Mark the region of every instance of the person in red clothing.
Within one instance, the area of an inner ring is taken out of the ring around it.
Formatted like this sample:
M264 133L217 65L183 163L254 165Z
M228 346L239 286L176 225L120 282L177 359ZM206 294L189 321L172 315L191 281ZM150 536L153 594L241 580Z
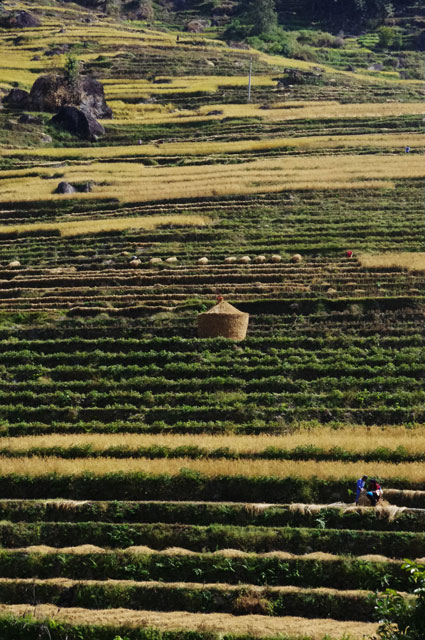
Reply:
M347 257L350 258L352 257L353 253L353 251L351 250L347 250L346 253Z
M369 499L371 503L371 506L375 507L381 498L383 493L382 489L378 482L377 482L375 478L372 478L369 483L368 490L366 494Z

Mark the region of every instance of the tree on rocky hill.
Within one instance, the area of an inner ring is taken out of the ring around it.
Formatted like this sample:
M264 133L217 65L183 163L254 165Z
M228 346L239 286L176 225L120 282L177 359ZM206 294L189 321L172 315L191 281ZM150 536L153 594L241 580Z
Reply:
M270 32L278 25L278 16L277 16L275 0L250 0L247 7L247 12L246 12L248 20L253 26L252 33L256 35L265 34Z
M75 88L78 85L80 77L80 65L79 61L75 55L69 54L66 59L64 67L64 75L67 83L71 88Z
M105 5L105 12L107 15L114 16L119 16L119 15L121 11L121 0L106 0Z
M137 17L144 20L153 20L155 16L154 8L153 5L152 0L139 0L138 4L139 4L138 12L137 13Z

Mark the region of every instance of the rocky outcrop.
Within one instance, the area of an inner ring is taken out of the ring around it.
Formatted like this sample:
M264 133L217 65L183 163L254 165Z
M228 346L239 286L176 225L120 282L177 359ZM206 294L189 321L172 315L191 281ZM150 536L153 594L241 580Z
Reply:
M0 27L8 29L34 28L40 26L40 22L38 18L32 14L26 11L14 11L12 12L5 12L0 14Z
M190 21L186 24L186 31L193 33L200 33L204 31L210 26L210 22L209 20L199 19L195 19Z
M61 108L57 114L49 121L56 126L85 140L94 141L105 134L105 129L94 117L88 110L83 110L73 106L66 106Z
M82 77L78 83L74 86L69 84L63 76L47 75L38 78L35 82L31 90L29 98L31 107L34 111L42 111L55 112L60 108L64 106L74 106L88 110L92 113L95 118L108 118L112 117L112 111L106 103L104 93L103 85L98 81L90 77Z
M3 99L3 103L10 108L17 109L26 109L30 108L30 96L28 92L24 90L17 88L13 88Z

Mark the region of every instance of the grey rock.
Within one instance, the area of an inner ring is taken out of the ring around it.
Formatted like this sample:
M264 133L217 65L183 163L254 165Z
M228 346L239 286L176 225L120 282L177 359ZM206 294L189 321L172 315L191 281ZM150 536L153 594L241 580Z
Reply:
M379 63L372 63L368 68L369 71L382 71L384 68L383 64Z
M79 109L73 106L66 106L61 108L57 114L50 120L50 123L77 136L86 140L94 141L105 134L105 129L94 117L88 110Z
M76 192L76 189L71 184L64 181L63 181L58 184L58 185L55 191L55 193L60 194L71 194Z
M18 88L14 88L7 94L3 100L4 104L10 108L17 109L25 109L29 107L30 101L30 95L27 91Z

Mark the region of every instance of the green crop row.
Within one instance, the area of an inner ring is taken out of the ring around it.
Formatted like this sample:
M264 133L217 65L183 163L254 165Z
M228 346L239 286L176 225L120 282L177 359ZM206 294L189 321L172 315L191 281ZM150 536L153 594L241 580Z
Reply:
M411 372L413 376L401 375L381 375L370 377L363 377L359 375L333 376L319 376L306 379L300 378L292 371L282 375L277 375L250 379L228 375L199 378L174 378L155 375L140 375L140 369L135 373L135 366L129 367L125 375L121 366L117 372L114 368L84 369L83 380L79 374L81 367L70 367L49 369L45 367L26 366L6 370L0 388L3 397L12 393L25 394L42 392L50 397L54 394L66 392L80 394L87 394L92 391L111 394L136 388L151 392L163 391L166 387L167 392L214 392L224 390L237 390L250 393L264 391L277 393L309 391L315 393L327 391L331 388L345 391L362 389L367 390L391 391L402 390L420 390L422 386L422 378L415 372ZM43 376L47 376L49 380L47 385Z
M193 420L178 421L173 424L168 424L164 421L156 421L151 424L145 423L140 416L131 416L130 420L125 420L116 419L109 421L76 418L75 408L67 415L63 415L61 420L54 420L47 422L36 421L33 417L26 416L27 419L10 422L3 418L0 425L0 432L2 436L19 436L58 433L64 434L71 433L116 433L120 432L133 433L206 433L214 434L229 433L251 434L269 432L279 432L282 428L281 420L271 421L256 419L250 419L242 423L229 420L209 420L205 421Z
M358 408L348 405L338 406L329 406L326 397L313 398L307 394L303 396L307 403L317 402L312 406L294 407L282 402L273 407L237 402L229 406L224 406L220 404L199 406L183 405L176 407L168 405L147 408L128 403L102 407L80 407L68 399L68 403L63 406L51 405L25 406L21 404L0 405L0 417L3 423L3 433L26 434L34 433L31 428L27 429L7 428L6 423L11 422L35 423L43 420L48 423L59 422L73 422L82 424L94 421L109 423L116 421L139 421L138 431L167 431L192 432L191 423L200 423L206 425L204 431L209 431L209 423L224 423L224 430L228 431L228 423L239 425L238 431L249 433L253 431L245 423L255 421L269 425L259 430L272 432L274 423L278 425L276 430L281 430L283 420L285 424L309 420L318 420L324 423L336 421L346 424L386 425L408 423L425 423L425 408L423 403L416 405L413 400L415 396L406 393L403 399L405 406L398 405L399 393L376 395L376 406ZM369 395L365 392L362 396L365 402ZM103 431L111 431L108 425ZM388 406L391 401L395 406ZM214 431L221 430L215 426ZM90 431L83 427L83 431Z
M183 393L169 391L155 394L150 391L141 391L130 388L111 392L88 390L85 394L59 390L49 393L47 386L38 392L28 391L9 392L0 391L0 415L10 418L10 414L20 418L20 412L39 410L49 412L57 419L63 410L73 407L83 412L108 410L115 414L121 410L145 410L145 421L150 422L159 419L170 419L170 408L175 416L182 417L189 414L203 415L210 410L210 419L219 419L220 410L222 418L230 417L228 413L245 416L263 414L266 419L275 413L276 408L283 411L289 407L293 409L337 409L348 407L354 410L365 407L375 410L386 405L393 405L402 410L408 410L413 407L425 405L425 390L419 388L412 391L397 390L388 391L360 389L348 389L344 391L332 388L315 394L311 389L301 392L277 392L239 393L220 396L218 403L216 394L212 391L195 391Z
M29 340L24 338L17 343L6 339L0 339L0 353L10 348L28 351L39 354L74 353L78 346L78 351L91 353L97 351L113 353L143 352L149 358L162 364L176 357L183 359L184 355L193 357L194 350L207 347L211 355L215 354L219 357L229 353L230 349L228 342L220 338L209 340L194 338L185 338L178 336L168 337L134 338L130 337L120 338L101 337L90 339L79 336L67 338ZM379 340L375 335L332 335L326 338L322 336L312 337L307 335L293 336L267 336L247 337L243 347L245 356L259 355L265 352L271 355L285 355L289 349L293 349L316 352L324 349L328 352L340 349L367 349L371 346L377 348L424 347L425 339L419 332L411 335L389 336L380 336Z
M245 371L251 367L258 367L273 374L273 368L280 364L282 372L294 368L295 372L304 368L313 372L333 363L345 373L344 367L359 367L359 360L366 370L374 371L376 367L383 366L392 361L398 365L414 364L423 371L423 363L418 359L423 350L422 346L401 348L395 351L390 347L388 349L377 348L372 341L368 348L359 348L353 347L333 349L324 347L313 351L295 347L269 354L267 349L245 354L243 350L239 356L229 349L222 353L212 353L208 350L209 344L206 340L203 349L197 349L196 354L172 352L159 353L141 349L115 353L96 349L92 351L75 349L70 353L57 350L53 353L42 353L27 349L17 349L13 344L7 349L0 352L0 364L10 366L34 364L52 367L67 365L94 365L98 366L135 365L140 366L155 365L165 371L198 372L204 368L208 370L223 369L229 364L236 365L236 371ZM362 361L367 356L367 364Z
M230 548L248 552L265 553L272 551L285 551L297 554L304 554L310 551L319 551L328 553L334 549L344 549L345 554L362 555L369 553L385 555L390 558L422 557L425 539L425 533L399 532L385 532L343 529L315 528L233 526L213 524L209 526L156 523L152 524L124 523L123 524L96 522L79 523L59 522L10 523L0 522L0 543L3 548L18 548L41 544L57 547L83 545L88 543L107 548L124 548L135 545L145 545L157 550L165 549L176 546L199 552Z
M173 582L246 584L276 586L290 585L306 588L320 588L378 590L388 587L405 591L409 591L409 576L402 568L401 562L371 562L357 559L336 557L333 561L326 559L265 557L256 555L230 557L211 554L175 555L116 552L76 554L60 551L56 553L12 552L3 549L0 553L0 571L2 578L29 578L46 579L58 576L76 580L123 580Z

